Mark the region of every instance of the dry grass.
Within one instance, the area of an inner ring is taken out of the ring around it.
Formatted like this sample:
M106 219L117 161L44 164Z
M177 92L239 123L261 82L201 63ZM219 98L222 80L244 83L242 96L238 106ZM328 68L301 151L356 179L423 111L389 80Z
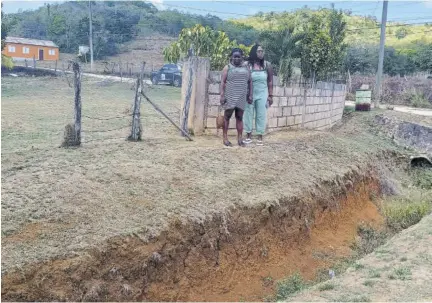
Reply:
M324 292L320 291L324 284L320 284L290 299L296 302L325 301L338 301L349 302L360 301L387 302L430 301L432 290L429 286L432 282L432 246L430 242L432 231L432 215L427 215L420 223L409 228L396 235L387 243L361 260L365 268L358 270L352 269L341 275L336 277L333 283L337 283L338 287Z
M233 207L260 207L277 202L282 197L290 197L315 187L317 183L343 175L349 171L360 171L385 150L398 150L391 141L377 137L370 132L364 122L373 118L368 114L356 115L342 128L332 133L305 131L275 133L267 137L265 146L227 149L222 146L220 138L212 137L197 138L192 142L185 141L174 127L144 102L142 107L143 141L139 143L127 142L129 119L95 120L83 118L83 146L77 149L58 148L62 140L64 126L73 119L73 92L61 78L2 78L2 240L2 271L31 262L56 256L80 253L83 248L97 246L108 238L118 235L138 233L144 240L156 236L175 218L182 220L200 220ZM128 83L103 83L84 77L82 102L84 116L109 117L121 116L132 103L133 93ZM148 93L173 119L178 121L180 90L169 87L159 87ZM127 128L103 133L89 133L89 131L122 128Z

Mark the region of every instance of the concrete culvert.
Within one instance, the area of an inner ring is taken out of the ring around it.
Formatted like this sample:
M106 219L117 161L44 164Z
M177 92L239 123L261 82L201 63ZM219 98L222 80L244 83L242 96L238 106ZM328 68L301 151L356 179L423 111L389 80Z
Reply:
M423 167L432 168L432 162L430 158L428 156L424 155L420 155L418 156L411 156L410 161L411 168L412 167Z

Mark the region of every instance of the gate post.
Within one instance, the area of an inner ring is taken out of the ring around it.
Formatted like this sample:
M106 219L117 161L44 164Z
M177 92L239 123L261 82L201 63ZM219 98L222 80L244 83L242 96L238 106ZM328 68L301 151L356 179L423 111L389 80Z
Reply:
M186 117L187 121L187 127L190 134L195 135L201 135L204 133L206 113L208 106L208 79L210 71L210 62L209 58L194 57L192 60L188 60L183 66L182 77L182 88L181 111L180 119L182 123ZM184 110L185 106L190 108L186 113ZM188 89L191 85L191 91L188 95ZM192 71L192 77L188 74Z

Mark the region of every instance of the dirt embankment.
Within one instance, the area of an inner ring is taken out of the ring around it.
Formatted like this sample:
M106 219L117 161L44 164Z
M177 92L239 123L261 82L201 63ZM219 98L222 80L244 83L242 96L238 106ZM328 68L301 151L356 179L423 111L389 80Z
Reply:
M78 257L45 262L20 271L6 274L2 280L2 296L4 300L23 301L66 300L71 301L128 301L132 300L165 301L216 301L261 300L274 292L273 279L278 279L298 271L306 278L313 279L318 270L351 254L350 245L354 242L358 225L365 222L379 225L383 221L376 206L372 203L371 198L380 194L379 181L372 169L368 174L350 173L332 183L317 184L317 189L295 199L279 199L279 205L258 209L248 209L236 210L204 222L185 225L179 222L172 222L171 228L151 243L145 244L137 237L119 237L109 240L103 248L92 250ZM332 256L332 258L320 258L320 256Z

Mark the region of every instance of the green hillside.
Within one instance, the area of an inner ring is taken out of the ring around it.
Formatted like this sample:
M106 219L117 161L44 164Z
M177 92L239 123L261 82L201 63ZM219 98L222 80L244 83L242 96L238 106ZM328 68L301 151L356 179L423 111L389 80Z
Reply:
M271 29L279 29L284 27L289 24L294 24L297 31L301 31L303 25L312 14L323 14L329 9L314 10L303 8L294 12L272 13L260 13L252 17L230 20L235 23L250 26L258 30ZM432 43L432 24L428 25L404 25L403 23L389 22L386 32L386 45L391 46L399 50L408 49L414 44L418 42L428 43ZM358 16L345 12L344 17L347 24L347 32L346 41L349 45L370 44L378 44L380 39L380 23L372 17Z

